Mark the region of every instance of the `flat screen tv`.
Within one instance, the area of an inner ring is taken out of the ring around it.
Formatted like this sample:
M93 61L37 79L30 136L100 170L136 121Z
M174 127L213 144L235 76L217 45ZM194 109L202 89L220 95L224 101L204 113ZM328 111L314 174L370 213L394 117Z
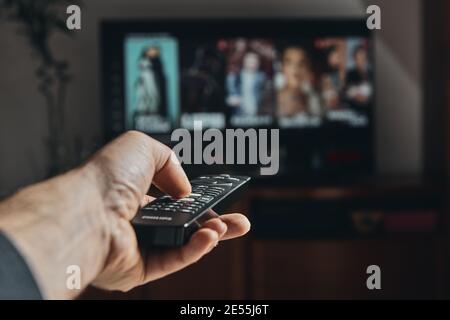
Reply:
M345 181L350 178L371 174L374 166L373 145L373 118L375 103L373 40L364 20L278 19L248 19L164 19L103 21L101 27L102 50L103 98L106 140L110 139L127 130L139 130L171 146L175 144L171 137L172 132L179 128L194 130L194 123L201 123L203 131L212 128L224 131L228 129L279 129L279 169L274 177L260 177L260 164L242 164L184 165L190 175L214 172L248 173L261 181L280 181L296 183Z

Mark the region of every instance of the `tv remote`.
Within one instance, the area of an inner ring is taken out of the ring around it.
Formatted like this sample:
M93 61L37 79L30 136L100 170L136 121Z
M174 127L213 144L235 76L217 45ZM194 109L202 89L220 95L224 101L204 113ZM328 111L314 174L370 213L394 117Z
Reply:
M136 232L138 242L141 247L178 247L183 245L188 241L190 237L200 226L199 222L204 215L213 208L223 210L230 202L235 201L249 181L250 177L225 174L219 174L217 175L204 175L190 181L192 188L192 193L187 197L180 199L174 199L167 195L162 196L139 210L137 214L132 220L132 224Z

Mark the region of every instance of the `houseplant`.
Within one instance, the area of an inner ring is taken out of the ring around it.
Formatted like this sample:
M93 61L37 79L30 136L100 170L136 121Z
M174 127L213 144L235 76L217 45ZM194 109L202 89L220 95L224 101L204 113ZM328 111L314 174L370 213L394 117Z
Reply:
M67 88L71 78L67 61L57 57L50 44L51 37L58 32L69 36L74 32L69 30L66 25L67 16L66 11L67 6L75 4L81 6L81 1L77 0L0 0L0 17L17 25L19 34L23 36L31 47L37 65L35 72L38 82L38 89L45 101L48 123L48 135L46 141L46 146L49 161L47 171L47 176L52 176L66 169L71 166L70 160L68 139L66 130L65 103Z

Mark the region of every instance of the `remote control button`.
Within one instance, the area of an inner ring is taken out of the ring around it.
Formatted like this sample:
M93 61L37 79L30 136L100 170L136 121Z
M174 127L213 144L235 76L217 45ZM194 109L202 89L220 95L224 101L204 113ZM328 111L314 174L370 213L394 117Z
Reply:
M190 206L194 203L192 202L186 202L184 203L179 207L184 208Z
M213 200L215 198L211 196L204 196L198 199L198 200L202 202L209 202Z
M183 199L179 199L178 201L185 202L194 202L195 200L196 199L188 198L181 198Z
M220 184L218 183L214 185L216 186L231 187L234 185L231 183L220 183Z
M235 183L239 182L239 179L233 178L223 178L222 180L218 180L218 183Z
M208 194L204 194L207 196L211 196L217 198L215 197L219 197L219 195L214 193L210 193Z
M208 196L217 197L219 194L212 192L206 192L205 191L204 196Z
M228 178L231 176L228 174L221 174L220 176L226 177Z
M198 179L191 181L191 184L200 184L205 187L209 186L209 185L218 183L218 181L223 181L219 178L220 179L211 178L207 178L209 179Z
M186 213L195 213L195 211L187 209L182 209L181 212Z
M196 179L191 181L191 184L199 184L201 185L213 183L214 180L212 179Z
M192 193L188 196L191 197L196 197L194 198L198 197L201 197L202 195L198 193Z

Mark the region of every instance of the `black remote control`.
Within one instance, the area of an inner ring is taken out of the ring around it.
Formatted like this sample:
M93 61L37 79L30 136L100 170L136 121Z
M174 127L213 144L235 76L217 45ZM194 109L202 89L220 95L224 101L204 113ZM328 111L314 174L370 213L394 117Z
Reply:
M249 181L250 177L224 174L201 176L191 181L192 189L192 193L188 196L182 199L173 199L167 195L160 197L148 205L140 209L132 221L134 227L136 232L140 247L179 247L186 243L190 237L200 226L199 221L205 214L213 208L221 210L232 201L235 201Z

